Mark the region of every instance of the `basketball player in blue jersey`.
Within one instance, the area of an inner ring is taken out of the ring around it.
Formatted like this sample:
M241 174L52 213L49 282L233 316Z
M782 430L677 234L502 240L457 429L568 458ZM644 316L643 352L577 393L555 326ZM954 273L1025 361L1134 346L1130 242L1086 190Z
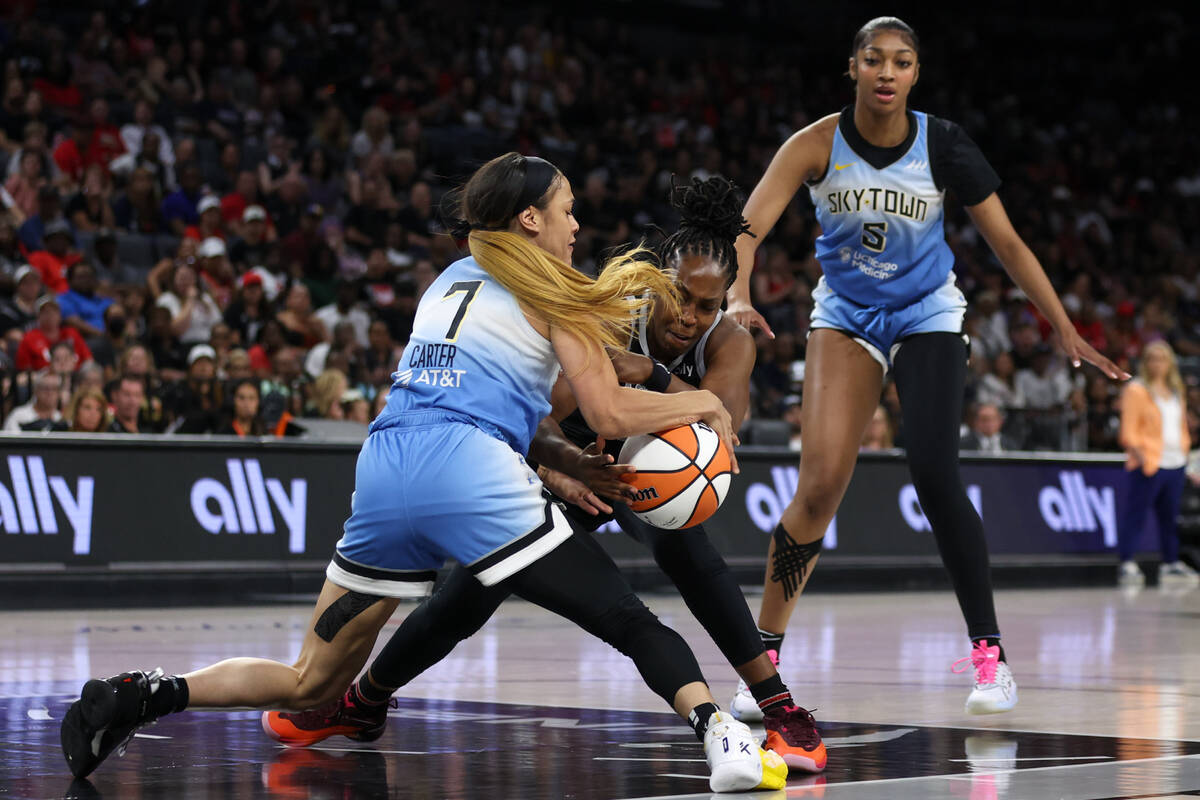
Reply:
M648 685L692 725L705 747L713 791L782 788L788 770L779 755L759 748L748 727L717 708L689 646L649 611L590 537L573 531L557 505L543 498L542 483L523 459L540 421L550 412L550 392L561 368L589 424L608 437L628 436L703 420L732 447L731 419L717 395L705 390L662 395L621 386L602 346L625 343L633 316L653 299L678 309L672 279L632 253L615 260L594 282L569 266L576 224L569 182L551 163L510 152L481 166L461 192L471 255L453 264L435 280L422 299L385 408L374 423L359 455L350 512L295 665L254 658L230 659L185 675L135 671L87 683L62 722L62 746L72 773L85 777L114 749L126 746L139 726L187 707L306 710L337 701L365 663L379 632L402 598L428 593L437 568L450 559L465 567L482 587L500 587L571 620L632 658Z
M764 648L738 584L701 526L664 532L643 522L619 499L630 487L616 478L629 468L614 463L622 442L610 439L604 456L596 452L597 435L580 409L568 383L560 379L554 390L554 420L544 420L531 449L547 489L577 505L566 505L566 513L579 528L591 531L614 516L625 532L647 546L699 621L748 686L747 697L731 710L739 717L748 703L764 721L767 749L776 751L789 767L817 773L826 767L826 750L810 712L797 706ZM736 269L735 240L746 229L736 188L724 178L715 177L674 188L671 200L681 217L680 228L657 247L658 263L676 271L676 284L681 295L680 314L662 303L640 313L627 348L609 351L621 382L660 392L710 390L719 396L733 419L742 419L749 405L749 381L755 358L754 345L749 333L722 313L721 305ZM390 695L449 654L458 643L478 631L511 592L506 586L484 587L462 566L453 569L431 598L409 614L368 669L336 706L302 713L269 712L264 715L263 729L276 740L295 746L315 744L335 734L358 738L381 735L386 723Z
M982 523L965 492L958 467L958 437L968 348L961 331L966 301L954 284L953 259L943 231L943 198L947 189L955 193L1007 272L1051 323L1074 366L1088 360L1112 378L1129 378L1079 337L1035 256L1016 234L998 197L999 178L960 126L907 108L908 96L919 75L919 41L910 27L894 17L881 17L866 24L854 39L848 70L856 86L855 104L796 133L781 147L747 203L745 214L757 239L743 237L738 241L739 273L728 294L728 313L744 325L771 330L750 304L749 281L756 249L801 186L808 185L822 232L814 247L824 273L814 292L802 410L803 445L797 490L773 533L758 625L768 650L777 654L796 601L819 555L822 539L848 485L865 427L878 403L884 374L891 369L900 396L910 474L954 587L972 645L969 660L976 678L965 709L976 714L1009 711L1017 703L1017 688L1000 643Z

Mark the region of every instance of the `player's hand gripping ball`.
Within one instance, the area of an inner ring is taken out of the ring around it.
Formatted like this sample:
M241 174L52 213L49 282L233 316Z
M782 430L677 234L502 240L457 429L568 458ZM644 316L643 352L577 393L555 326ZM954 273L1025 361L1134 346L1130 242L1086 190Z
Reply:
M631 484L638 497L630 506L636 515L648 524L661 529L680 529L700 524L715 512L726 496L732 476L730 454L717 434L704 423L699 422L656 433L630 437L622 447L619 462L636 466L636 472L623 475L621 479Z

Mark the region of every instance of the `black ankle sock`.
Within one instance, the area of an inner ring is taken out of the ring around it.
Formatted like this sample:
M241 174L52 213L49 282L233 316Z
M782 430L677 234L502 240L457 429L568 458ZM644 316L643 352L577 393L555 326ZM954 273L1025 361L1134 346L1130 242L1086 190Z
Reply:
M749 686L750 691L761 710L765 713L773 709L795 704L791 694L778 673L764 680Z
M972 640L972 644L979 641L983 641L989 647L996 646L1000 648L999 661L1006 663L1006 655L1000 640L998 637L980 637Z
M387 702L391 697L393 691L377 687L371 680L369 674L365 674L351 686L351 691L355 699L365 705L381 705Z
M759 628L758 631L766 650L775 650L777 659L781 649L785 634L783 633L772 633Z
M713 703L702 703L694 708L690 713L688 718L690 723L693 727L699 740L703 742L711 715L719 711L719 707Z
M182 711L187 707L189 700L189 690L186 680L180 676L162 677L158 682L158 687L151 695L148 708L155 718Z

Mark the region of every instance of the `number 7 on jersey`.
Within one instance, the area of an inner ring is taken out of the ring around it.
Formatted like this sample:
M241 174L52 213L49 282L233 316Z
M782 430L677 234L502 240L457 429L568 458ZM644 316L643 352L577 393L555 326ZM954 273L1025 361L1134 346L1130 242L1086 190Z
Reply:
M461 325L483 282L481 279L472 281L462 281L453 283L443 297L443 300L458 294L464 294L444 340L450 342L456 341Z

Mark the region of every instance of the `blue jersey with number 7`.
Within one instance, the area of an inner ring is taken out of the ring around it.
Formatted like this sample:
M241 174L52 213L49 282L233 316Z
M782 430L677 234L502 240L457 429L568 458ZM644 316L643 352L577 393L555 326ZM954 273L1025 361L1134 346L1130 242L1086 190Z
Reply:
M913 111L918 129L908 152L881 170L872 166L844 139L840 124L835 130L829 165L823 178L809 187L822 232L814 246L828 285L835 293L861 306L899 309L909 305L944 285L955 260L946 242L943 227L944 191L937 187L931 170L927 114Z
M461 414L482 429L505 440L516 451L525 455L538 424L550 411L550 394L560 368L550 342L530 325L515 298L484 271L471 256L451 264L431 285L418 304L413 330L395 374L386 408L372 425L372 430L385 428L406 412L436 409Z

